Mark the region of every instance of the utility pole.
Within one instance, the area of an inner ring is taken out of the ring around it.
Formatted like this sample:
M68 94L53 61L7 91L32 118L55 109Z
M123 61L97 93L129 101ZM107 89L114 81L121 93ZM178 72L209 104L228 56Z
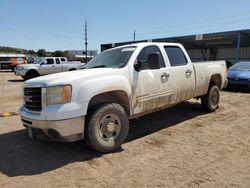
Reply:
M88 41L87 34L87 21L85 21L85 56L86 54L85 59L86 64L88 62L87 53L87 46L88 44L87 39Z
M134 30L133 38L134 44L135 42L136 30Z

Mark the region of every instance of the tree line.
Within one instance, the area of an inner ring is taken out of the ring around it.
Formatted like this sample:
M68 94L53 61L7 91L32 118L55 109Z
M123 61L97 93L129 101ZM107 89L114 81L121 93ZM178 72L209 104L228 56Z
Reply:
M32 50L21 49L17 48L5 47L0 47L0 53L13 53L17 54L20 53L25 54L29 56L33 56L44 57L48 56L59 57L66 57L70 59L72 59L75 57L67 51L55 50L57 51L52 52L48 52L44 49L40 49L36 51Z

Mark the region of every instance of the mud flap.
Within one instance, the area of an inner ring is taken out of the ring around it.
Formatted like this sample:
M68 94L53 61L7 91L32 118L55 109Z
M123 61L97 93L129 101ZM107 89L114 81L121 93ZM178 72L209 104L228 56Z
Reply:
M35 139L34 134L32 128L28 127L27 130L28 128L28 136L32 139L34 140Z

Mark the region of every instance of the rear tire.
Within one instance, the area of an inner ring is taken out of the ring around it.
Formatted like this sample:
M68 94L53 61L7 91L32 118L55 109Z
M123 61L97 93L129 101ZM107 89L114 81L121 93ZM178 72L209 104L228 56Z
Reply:
M219 107L220 96L220 92L218 87L219 86L211 84L213 85L210 85L208 90L207 94L201 97L201 102L203 109L204 109L209 112L213 112L217 110Z
M90 114L89 118L85 127L85 140L88 145L93 149L98 151L102 153L106 153L114 151L120 147L122 143L126 140L129 130L129 124L128 117L123 107L116 103L107 103L109 104L104 104L94 109Z

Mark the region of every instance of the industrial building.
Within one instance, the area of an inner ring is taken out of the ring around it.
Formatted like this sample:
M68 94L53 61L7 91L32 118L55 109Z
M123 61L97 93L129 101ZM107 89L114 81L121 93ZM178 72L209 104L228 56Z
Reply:
M85 61L86 57L86 51L84 50L68 50L68 52L72 55L73 55L74 58L78 60L82 60ZM89 60L96 56L98 51L96 50L87 50L87 56L88 60Z
M232 31L213 33L192 35L187 36L183 36L164 38L160 38L147 40L133 41L115 43L105 44L101 44L101 51L107 50L107 49L127 44L142 42L176 42L181 43L185 47L189 54L193 62L211 60L225 60L229 63L233 63L244 60L250 60L250 29L246 30L242 30Z

